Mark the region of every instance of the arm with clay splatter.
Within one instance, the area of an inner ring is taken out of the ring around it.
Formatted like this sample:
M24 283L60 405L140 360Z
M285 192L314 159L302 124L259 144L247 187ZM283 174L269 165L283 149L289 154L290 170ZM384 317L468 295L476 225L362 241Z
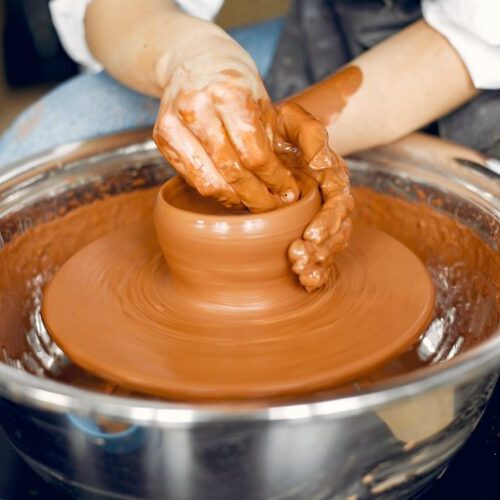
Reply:
M320 82L289 98L288 101L295 102L311 113L327 127L330 146L342 156L373 147L385 145L421 128L452 111L477 95L469 73L460 56L447 39L424 21L420 20L355 58L349 65Z

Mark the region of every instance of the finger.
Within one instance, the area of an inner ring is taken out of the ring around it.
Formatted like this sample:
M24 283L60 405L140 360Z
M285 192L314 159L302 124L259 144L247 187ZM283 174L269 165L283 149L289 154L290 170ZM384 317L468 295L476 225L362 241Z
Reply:
M335 256L346 248L349 242L352 231L352 223L350 219L345 219L341 224L339 230L328 238L320 245L314 245L314 252L311 253L312 256L310 260L317 265L320 265L326 267L330 267L333 263Z
M346 195L345 200L339 196L334 200L328 200L335 203L324 203L320 211L306 228L303 236L307 240L315 244L320 244L326 240L330 236L335 234L339 231L342 224L352 210L353 200L350 195Z
M347 217L342 223L339 231L335 233L332 237L327 240L325 245L327 253L333 258L333 256L343 251L347 246L349 242L352 232L353 227L351 219Z
M293 264L292 269L298 276L300 282L308 292L310 292L321 287L327 283L333 271L331 263L327 264L323 262L319 262L317 255L321 249L309 242L299 239L293 242L289 249L288 255Z
M226 88L215 87L212 97L218 114L232 143L244 166L255 175L274 193L280 196L283 202L290 203L297 200L300 194L299 188L295 179L290 171L282 165L271 147L267 133L260 119L260 110L258 106L244 90L232 88L229 96Z
M320 288L324 286L329 280L333 272L332 266L326 267L319 265L315 265L299 276L299 280L306 290L307 292L311 292Z
M298 148L302 153L306 162L310 164L317 155L326 148L328 149L328 136L325 127L309 113L295 103L286 103L277 106L278 114L278 129L281 135Z
M186 179L186 168L177 154L164 140L155 128L153 132L153 138L157 146L161 153L166 159L169 163L177 172L180 176Z
M299 239L295 241L290 245L288 253L289 258L292 263L294 272L301 273L309 265L318 264L331 265L334 256L346 248L352 233L352 221L348 218L341 222L338 230L327 238L320 244L317 244L305 239Z
M349 218L341 223L339 230L326 239L323 243L319 245L303 239L296 239L290 246L288 250L288 257L292 265L292 269L299 277L300 282L309 292L315 289L322 287L331 277L333 270L332 264L335 255L339 253L345 249L349 241L352 231L352 224Z
M310 259L310 251L308 248L308 243L301 239L297 239L290 244L288 251L288 257L292 265L292 269L296 274L300 274L304 270L308 263Z
M182 123L173 111L169 110L157 122L154 138L161 151L169 155L174 147L177 158L182 164L184 177L188 179L202 196L214 197L227 206L240 206L241 202L238 196L231 187L218 172L210 158L202 146L187 128Z
M153 137L157 146L161 153L167 160L170 164L184 180L187 184L196 189L196 187L188 175L188 165L185 165L177 153L163 137L155 128L153 132Z
M311 173L319 185L326 204L334 197L338 195L349 195L350 190L347 164L344 159L329 148L327 132L323 125L299 106L293 103L287 103L278 107L280 134L286 134L287 138L301 150ZM351 204L347 198L343 200L350 206Z
M229 139L210 99L205 93L199 92L194 94L186 95L177 102L178 113L190 130L197 138L212 160L217 170L238 195L242 203L253 212L263 212L271 210L277 207L277 200L260 180L243 167Z
M320 244L326 240L331 235L338 231L342 222L343 218L337 209L322 209L307 227L303 234L304 239L315 244Z
M341 169L329 168L321 171L311 170L310 174L314 177L321 189L325 202L329 204L333 204L335 199L344 197L345 202L350 201L345 197L350 197L350 184L347 169Z

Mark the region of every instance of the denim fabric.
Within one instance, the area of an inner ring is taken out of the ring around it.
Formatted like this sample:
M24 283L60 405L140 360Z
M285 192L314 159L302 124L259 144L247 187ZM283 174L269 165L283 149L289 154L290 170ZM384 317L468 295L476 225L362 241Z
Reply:
M103 72L96 74L83 74L75 77L60 85L26 110L18 117L0 139L0 171L10 163L57 146L62 144L152 125L156 118L159 104L158 100L141 95L123 86ZM252 55L262 75L266 74L272 62L283 24L282 19L278 19L233 30L229 33Z

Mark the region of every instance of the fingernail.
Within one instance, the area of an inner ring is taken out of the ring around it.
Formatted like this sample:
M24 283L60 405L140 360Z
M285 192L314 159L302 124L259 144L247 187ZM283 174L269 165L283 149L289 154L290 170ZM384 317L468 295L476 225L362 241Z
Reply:
M315 244L318 244L322 242L323 236L323 235L325 231L320 225L318 228L318 224L314 224L310 226L309 226L304 233L304 238L311 242Z
M296 197L295 193L291 190L288 190L280 195L282 201L287 204L290 204L296 201Z

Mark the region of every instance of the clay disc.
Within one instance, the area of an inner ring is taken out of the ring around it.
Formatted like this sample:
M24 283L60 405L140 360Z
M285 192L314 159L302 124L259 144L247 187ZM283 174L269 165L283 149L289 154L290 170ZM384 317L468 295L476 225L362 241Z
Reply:
M367 227L356 227L349 248L336 258L336 279L331 286L312 294L304 293L303 303L264 317L257 310L221 312L220 306L213 311L209 304L186 301L173 285L153 228L149 225L124 229L108 235L87 246L66 262L46 288L42 312L45 324L56 342L75 363L93 373L127 387L146 393L180 399L241 399L305 393L353 380L396 356L413 344L428 325L433 314L434 288L424 265L408 248L383 232Z

